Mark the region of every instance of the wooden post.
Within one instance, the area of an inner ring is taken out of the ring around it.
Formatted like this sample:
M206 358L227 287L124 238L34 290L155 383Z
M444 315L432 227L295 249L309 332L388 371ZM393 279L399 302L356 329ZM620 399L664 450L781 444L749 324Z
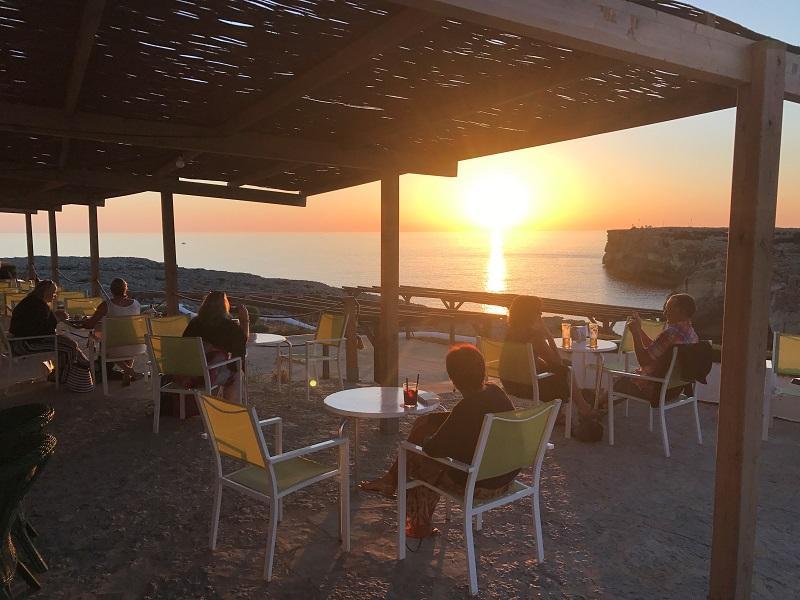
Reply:
M381 385L390 387L398 385L398 374L399 352L398 344L399 326L399 174L391 174L383 177L381 181L381 282L379 343L381 347L381 373L375 377ZM396 433L399 429L399 419L381 419L380 430L384 433Z
M347 326L345 331L346 343L346 378L348 382L358 382L359 378L358 351L358 339L357 335L358 327L358 307L356 299L351 296L344 297L344 309L347 316Z
M772 41L762 41L752 45L751 83L740 88L738 95L726 277L719 414L709 598L713 600L746 599L750 597L753 568L756 513L757 465L761 432L770 288L772 272L772 247L775 225L785 74L785 45Z
M90 275L92 296L97 297L101 297L101 292L99 280L100 276L99 247L98 222L97 205L88 205L89 219L89 231L90 253Z
M33 233L32 228L32 215L26 212L25 217L26 228L27 248L27 278L30 280L34 280L36 276L34 253Z
M171 192L161 192L162 227L165 279L165 287L167 314L172 315L178 314L177 283L177 265L175 235L174 214L173 197Z
M51 278L57 285L59 282L59 264L58 257L57 236L56 213L54 210L49 210L48 214L50 242L51 264Z

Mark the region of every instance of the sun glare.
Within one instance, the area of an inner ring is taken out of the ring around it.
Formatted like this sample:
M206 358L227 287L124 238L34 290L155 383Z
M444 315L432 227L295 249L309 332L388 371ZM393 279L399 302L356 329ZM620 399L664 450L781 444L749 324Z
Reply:
M476 174L465 178L461 186L461 197L465 205L466 214L475 224L491 230L504 230L517 224L528 215L533 198L532 190L523 180L512 173L494 172Z

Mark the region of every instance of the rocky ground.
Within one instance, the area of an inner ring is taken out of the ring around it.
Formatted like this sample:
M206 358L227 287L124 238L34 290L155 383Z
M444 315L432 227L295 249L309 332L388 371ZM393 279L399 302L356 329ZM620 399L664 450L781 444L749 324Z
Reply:
M336 485L327 482L292 496L285 504L285 518L279 527L274 582L261 581L268 509L254 500L228 491L223 499L218 550L211 552L207 544L212 501L213 467L208 441L200 437L202 426L197 416L184 422L162 418L162 432L154 436L146 381L124 389L112 383L112 398L55 392L51 386L26 387L0 401L0 406L35 401L53 404L57 417L49 429L58 439L57 452L27 498L28 514L40 533L37 543L51 567L39 576L44 589L34 597L77 600L282 598L397 599L426 598L444 600L468 597L463 531L458 510L449 524L439 512L435 520L443 532L401 563L395 559L396 502L352 490L352 552L343 554L336 539ZM616 447L565 440L559 428L541 474L545 563L536 562L528 501L490 512L476 538L480 598L611 599L689 599L705 597L708 584L717 406L702 405L700 413L705 435L705 446L695 444L690 410L669 413L673 458L664 459L658 435L647 432L645 411L632 407L630 419L619 418ZM769 443L762 445L753 599L778 600L800 597L800 515L796 500L796 483L800 474L800 449L796 424L777 422ZM291 449L332 437L340 421L324 411L321 399L335 387L324 382L306 403L302 384L280 394L269 383L269 360L264 359L251 380L250 397L260 416L282 415L285 423L285 448ZM363 423L360 452L363 475L376 476L386 467L401 436L379 434L374 422ZM419 372L422 347L404 353L402 369ZM449 393L443 403L451 407L456 399ZM24 586L16 583L14 591L24 597Z
M720 228L633 228L626 230L610 230L603 260L605 268L611 275L640 283L672 286L677 291L686 291L694 296L698 302L698 313L695 320L701 334L717 339L721 338L721 324L723 308L727 241L727 230ZM770 323L773 330L800 333L800 229L776 229L773 247L774 271L771 288Z

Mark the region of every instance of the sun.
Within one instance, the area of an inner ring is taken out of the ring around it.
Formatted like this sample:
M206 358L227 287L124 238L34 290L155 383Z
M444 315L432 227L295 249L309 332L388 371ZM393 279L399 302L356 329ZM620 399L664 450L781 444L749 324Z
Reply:
M478 173L465 177L460 187L460 197L463 201L466 214L475 224L490 230L504 230L520 223L529 214L533 198L533 192L529 185L518 176L512 173L499 171Z

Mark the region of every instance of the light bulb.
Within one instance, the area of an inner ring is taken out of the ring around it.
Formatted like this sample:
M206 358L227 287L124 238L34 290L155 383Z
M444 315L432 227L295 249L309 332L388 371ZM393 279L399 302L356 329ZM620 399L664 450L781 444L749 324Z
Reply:
M316 387L317 385L317 380L312 378L312 379L309 380L309 386L312 387Z

